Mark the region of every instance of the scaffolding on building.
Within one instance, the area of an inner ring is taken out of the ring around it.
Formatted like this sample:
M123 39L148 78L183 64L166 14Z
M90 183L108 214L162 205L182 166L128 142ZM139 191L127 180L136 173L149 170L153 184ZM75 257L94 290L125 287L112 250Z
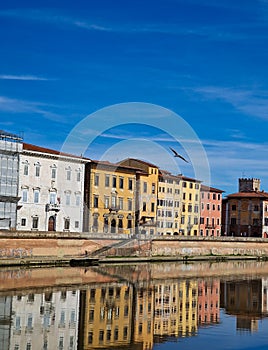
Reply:
M16 225L17 208L17 204L20 198L18 196L19 172L19 155L22 150L22 137L0 130L0 229L15 229Z

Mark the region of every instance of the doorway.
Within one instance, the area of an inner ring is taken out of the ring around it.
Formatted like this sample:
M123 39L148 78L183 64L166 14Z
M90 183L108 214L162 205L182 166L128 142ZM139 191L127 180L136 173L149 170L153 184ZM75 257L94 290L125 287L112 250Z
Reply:
M49 217L48 226L48 231L55 231L55 225L56 227L55 222L56 221L55 216L51 216Z

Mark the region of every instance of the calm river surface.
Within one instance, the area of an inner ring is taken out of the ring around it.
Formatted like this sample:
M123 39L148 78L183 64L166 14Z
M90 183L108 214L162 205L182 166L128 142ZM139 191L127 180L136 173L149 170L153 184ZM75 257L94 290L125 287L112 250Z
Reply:
M190 264L174 263L94 266L90 268L66 268L0 269L0 350L48 350L113 349L138 350L204 349L208 348L221 349L268 349L268 262L245 261L218 263L194 263Z

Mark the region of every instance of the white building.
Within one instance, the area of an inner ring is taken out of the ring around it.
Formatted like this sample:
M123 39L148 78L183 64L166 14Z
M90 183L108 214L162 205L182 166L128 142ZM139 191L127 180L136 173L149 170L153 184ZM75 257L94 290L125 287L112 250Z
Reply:
M17 221L17 230L50 231L61 231L82 232L83 228L84 186L84 178L85 164L91 160L63 153L57 151L24 143L22 152L20 156L19 183L19 195L21 198L18 204Z
M80 291L65 291L57 292L48 291L41 294L33 294L13 296L12 303L12 323L9 336L10 340L10 349L21 350L50 349L73 350L77 350L78 332L79 306Z

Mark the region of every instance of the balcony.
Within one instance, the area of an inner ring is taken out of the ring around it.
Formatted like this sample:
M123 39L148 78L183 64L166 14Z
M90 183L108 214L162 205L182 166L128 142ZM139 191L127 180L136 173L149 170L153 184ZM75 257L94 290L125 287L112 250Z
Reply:
M58 212L60 209L60 204L56 203L58 204L54 203L56 204L47 203L45 208L46 212L53 211L54 211Z
M109 208L109 212L112 213L116 213L120 210L119 206L112 206Z

